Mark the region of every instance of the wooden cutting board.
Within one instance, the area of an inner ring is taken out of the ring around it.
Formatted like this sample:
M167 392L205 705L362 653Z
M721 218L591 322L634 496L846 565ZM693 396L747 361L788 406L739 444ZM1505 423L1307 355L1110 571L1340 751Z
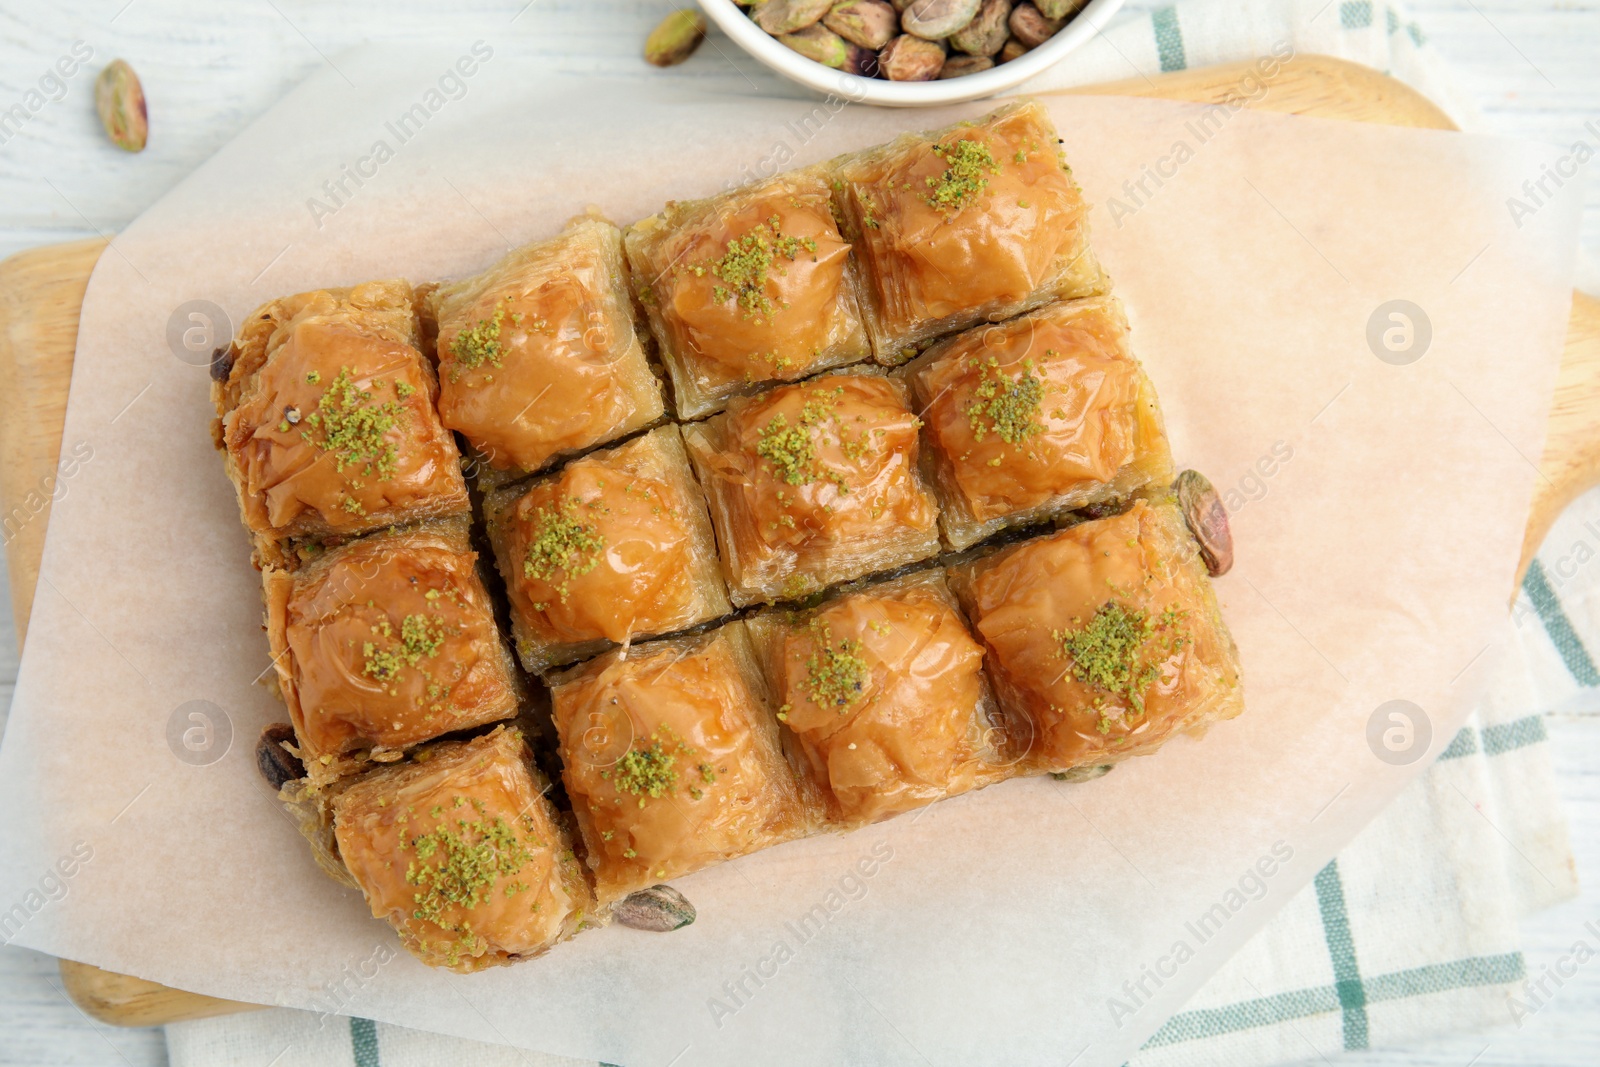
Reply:
M26 516L19 524L6 521L6 548L17 633L24 640L47 524L52 476L58 459L80 311L88 278L106 242L91 239L27 251L0 263L0 392L8 397L6 418L0 422L0 514ZM1446 114L1412 89L1368 68L1320 55L1295 56L1266 79L1247 62L1080 88L1077 93L1152 97L1204 103L1238 102L1259 110L1422 128L1454 129ZM1557 516L1573 498L1600 482L1600 301L1575 292L1568 335L1518 577ZM177 990L64 959L60 965L64 986L84 1012L109 1024L143 1027L260 1007Z

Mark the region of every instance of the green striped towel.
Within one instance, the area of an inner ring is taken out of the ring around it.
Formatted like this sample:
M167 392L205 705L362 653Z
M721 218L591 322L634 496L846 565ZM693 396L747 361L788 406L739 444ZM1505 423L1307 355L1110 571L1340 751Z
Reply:
M1587 573L1572 558L1600 556L1600 499L1597 492L1564 516L1526 578L1503 644L1485 653L1499 658L1495 684L1472 719L1438 760L1265 927L1132 1058L1130 1067L1227 1063L1237 1067L1330 1057L1342 1050L1396 1045L1433 1035L1515 1022L1511 997L1526 997L1517 923L1519 915L1574 896L1577 888L1564 818L1556 797L1542 713L1599 684L1600 618L1600 564ZM1261 56L1287 41L1298 52L1336 55L1376 67L1416 86L1466 127L1477 125L1476 111L1457 91L1422 30L1398 6L1366 0L1198 1L1174 6L1135 6L1061 66L1036 78L1023 92L1134 77ZM594 1063L477 1043L344 1016L277 1009L168 1026L172 1067L339 1065L362 1067L553 1067Z

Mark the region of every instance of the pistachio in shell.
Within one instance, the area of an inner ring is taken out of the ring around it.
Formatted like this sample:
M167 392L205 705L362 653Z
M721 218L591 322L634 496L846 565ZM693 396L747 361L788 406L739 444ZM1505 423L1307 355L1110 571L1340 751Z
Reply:
M658 67L669 67L682 63L694 53L705 38L706 24L703 15L696 9L677 9L663 18L647 37L644 48L644 56L647 62Z
M259 773L274 791L281 790L286 783L305 777L305 769L300 759L284 747L285 743L293 744L295 740L293 727L286 723L274 723L265 727L257 743L255 754Z
M949 43L955 50L975 56L994 57L1002 50L1009 36L1008 20L1012 10L1012 0L984 0L971 21L949 38Z
M631 928L655 932L668 932L679 929L694 922L697 915L695 908L681 893L669 885L658 884L629 895L614 907L613 915L620 924Z
M1085 767L1073 767L1064 771L1051 771L1049 776L1060 782L1091 782L1098 778L1103 778L1116 768L1116 763L1098 763Z
M1029 46L1025 45L1017 38L1013 36L1006 41L997 57L997 63L1002 64L1017 59L1031 50Z
M964 76L981 72L993 68L994 62L990 57L959 54L948 57L939 75L940 80Z
M96 110L107 135L117 147L130 152L141 152L146 146L148 138L148 118L146 101L139 78L127 62L119 58L107 65L96 78L94 92Z
M1033 0L1034 4L1047 19L1064 21L1071 16L1075 14L1087 4L1088 0Z
M907 33L930 40L943 40L968 24L977 13L982 0L914 0L901 14L901 27Z
M1048 18L1032 2L1023 2L1015 7L1010 16L1008 22L1012 35L1029 49L1037 47L1054 35L1062 27L1062 21Z
M892 5L882 0L848 0L834 5L822 21L823 25L846 40L863 48L875 50L883 47L897 33L899 16Z
M751 18L765 31L774 36L789 34L818 23L828 13L834 0L762 0L759 4L752 8Z
M945 62L945 52L942 44L909 34L901 34L890 41L879 53L879 65L884 76L893 81L920 81L933 80L937 78Z
M1228 572L1233 563L1233 548L1227 512L1217 491L1205 476L1194 470L1183 470L1172 485L1178 505L1193 536L1210 575L1220 576Z

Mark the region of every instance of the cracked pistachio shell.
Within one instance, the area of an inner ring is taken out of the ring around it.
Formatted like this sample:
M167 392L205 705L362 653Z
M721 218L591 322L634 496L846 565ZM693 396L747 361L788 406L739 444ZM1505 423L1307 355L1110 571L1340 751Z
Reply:
M1010 35L1008 20L1012 10L1012 0L983 0L976 14L968 24L950 37L949 43L956 50L973 56L994 57L1001 51Z
M764 0L751 9L751 18L764 30L775 37L789 34L818 23L830 10L833 0Z
M1015 37L1010 37L1005 43L996 59L998 64L1002 64L1018 58L1032 50Z
M1063 20L1076 13L1086 5L1089 0L1032 0L1046 18L1056 20Z
M697 9L679 9L668 14L647 37L644 49L644 58L653 65L663 67L673 66L683 62L698 48L706 33L705 19Z
M1216 490L1205 476L1194 470L1186 470L1180 473L1173 486L1178 505L1197 544L1202 558L1210 575L1219 576L1228 572L1233 562L1233 546L1227 513Z
M908 33L930 40L943 40L967 25L977 13L982 0L914 0L901 14L901 27Z
M629 895L614 907L613 915L620 924L631 928L655 932L668 932L679 929L694 922L697 916L696 909L680 892L668 885L659 884Z
M883 47L897 32L899 17L892 5L882 0L847 0L847 2L836 4L823 19L823 25L846 40L863 48L875 50Z
M148 119L146 102L141 83L129 64L121 59L116 59L100 72L93 87L97 113L110 140L118 147L130 152L139 152L146 146L148 135Z

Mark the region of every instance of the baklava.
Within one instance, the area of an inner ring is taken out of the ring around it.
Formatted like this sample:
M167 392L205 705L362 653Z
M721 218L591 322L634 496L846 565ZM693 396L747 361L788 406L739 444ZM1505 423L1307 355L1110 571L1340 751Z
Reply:
M484 504L485 519L510 602L512 629L518 654L525 668L536 673L594 654L622 641L686 629L730 613L705 502L691 472L678 427L669 424L627 443L574 460L557 473L524 485L502 487L491 493Z
M581 831L600 903L605 906L639 889L800 836L815 827L821 810L814 797L805 797L782 753L776 722L768 708L743 624L735 621L707 634L664 640L609 652L552 678L553 713L560 743L564 783Z
M835 196L845 238L854 246L864 282L863 312L876 359L887 366L903 363L934 338L986 321L997 322L1057 299L1089 296L1106 291L1107 282L1088 244L1087 206L1060 153L1055 129L1041 105L1031 102L1008 105L979 120L920 134L905 134L890 143L833 161Z
M983 668L983 649L972 636L940 569L929 569L833 595L820 607L797 613L770 611L746 622L798 764L825 797L831 827L845 830L881 820L1005 777L1011 757Z
M834 373L730 402L727 412L683 429L690 456L709 502L731 600L736 605L798 599L833 584L929 558L938 552L937 508L919 466L919 427L905 383L874 369Z
M445 426L465 436L477 458L494 472L539 470L558 458L622 437L661 419L664 409L660 385L649 365L634 320L619 229L601 218L583 215L557 237L517 248L481 274L440 286L427 297L438 326L439 410Z
M1086 506L1126 500L1154 485L1164 490L1172 481L1171 457L1154 388L1129 350L1127 325L1119 301L1107 296L1054 304L1003 324L976 327L934 346L905 369L925 425L926 458L941 505L941 523L950 546L962 550L1005 527L1043 521Z
M427 759L380 768L352 781L329 800L338 855L366 898L374 917L390 922L408 950L425 963L464 973L539 955L593 921L593 899L564 820L545 795L548 788L518 730L504 727L466 742L444 742L427 749Z
M952 568L951 583L986 647L989 671L1004 710L1031 724L1032 739L1023 764L1037 770L1059 771L1112 763L1157 749L1170 735L1236 716L1243 708L1237 650L1221 617L1203 561L1178 509L1171 502L1138 500L1123 514L1082 523Z
M816 167L786 174L706 200L668 203L666 210L627 229L626 244L637 293L659 344L660 355L671 376L678 416L694 420L721 408L732 394L752 392L762 383L797 380L822 370L866 359L871 353L858 311L856 266L834 220L826 171Z
M212 394L218 417L213 434L238 493L243 521L256 542L258 561L283 562L297 542L336 541L402 522L467 513L469 502L454 438L441 424L434 406L439 387L431 365L419 349L419 321L412 288L405 281L379 281L344 289L317 290L273 301L251 313L226 354L214 363Z
M279 686L290 713L301 755L313 773L357 752L382 757L447 733L513 718L520 707L520 688L511 656L500 636L469 540L468 520L459 517L385 531L333 548L291 572L269 566L263 573L268 637Z

